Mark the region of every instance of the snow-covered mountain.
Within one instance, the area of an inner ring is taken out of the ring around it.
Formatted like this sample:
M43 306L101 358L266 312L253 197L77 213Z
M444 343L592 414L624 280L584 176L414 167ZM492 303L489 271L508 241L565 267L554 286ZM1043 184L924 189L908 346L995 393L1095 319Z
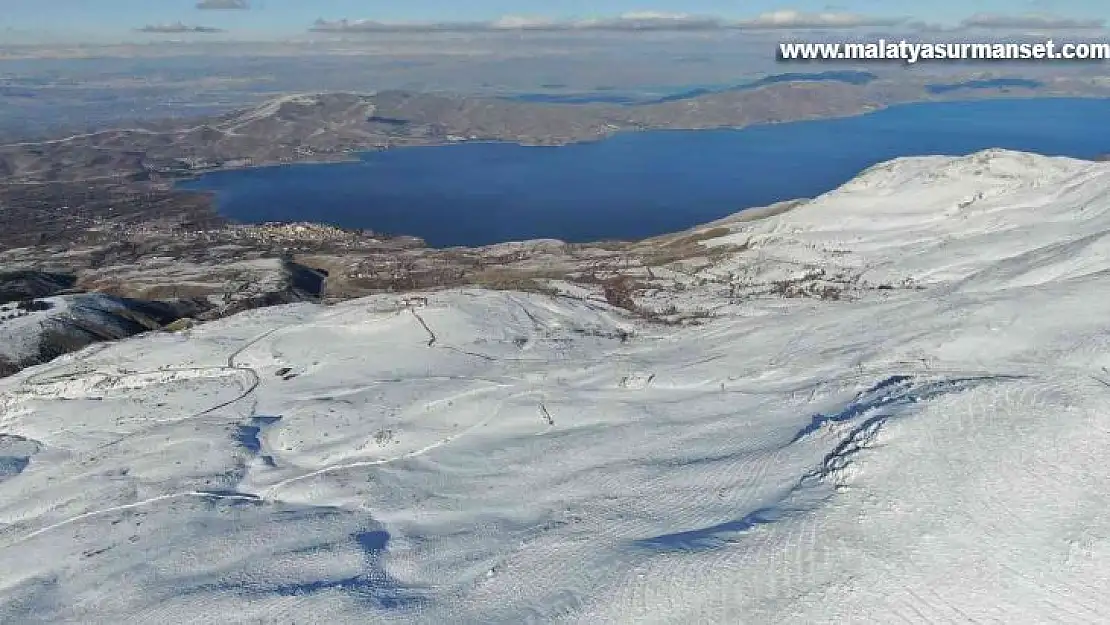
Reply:
M741 215L717 225L707 245L730 249L655 297L660 305L709 313L704 323L687 327L648 323L590 298L472 290L443 291L417 301L386 295L328 307L300 304L247 312L181 332L148 335L71 354L0 382L0 622L148 623L575 623L1106 622L1110 577L1110 287L1110 165L990 150L967 158L909 158L877 166L833 193L762 218ZM779 284L778 294L758 294L752 285Z
M147 301L109 296L97 293L83 293L17 301L0 304L0 377L8 375L28 366L49 361L60 355L103 341L117 340L159 328L184 316L194 314L200 307L194 302L180 300L169 302Z

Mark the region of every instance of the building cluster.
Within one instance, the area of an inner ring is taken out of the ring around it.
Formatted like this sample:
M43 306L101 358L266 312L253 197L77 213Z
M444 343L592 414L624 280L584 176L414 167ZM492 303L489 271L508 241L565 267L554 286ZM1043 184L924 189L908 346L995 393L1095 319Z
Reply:
M266 224L254 224L234 225L221 228L183 232L179 235L186 239L207 242L247 242L261 244L288 244L292 243L311 244L345 245L349 247L364 246L378 241L362 233L320 224L306 223L270 223Z

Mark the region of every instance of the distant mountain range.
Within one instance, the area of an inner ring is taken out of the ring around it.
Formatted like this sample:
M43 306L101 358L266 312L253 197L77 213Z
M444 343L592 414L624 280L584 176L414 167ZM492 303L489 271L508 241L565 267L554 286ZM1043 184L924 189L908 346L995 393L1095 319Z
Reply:
M0 368L8 373L91 342L141 332L188 314L212 318L247 308L320 298L326 276L282 256L290 248L299 250L316 268L338 268L331 287L334 297L401 288L436 287L473 283L537 287L528 259L546 254L539 246L509 255L485 249L453 254L407 249L418 243L384 241L367 234L310 230L305 237L287 229L243 231L225 226L202 197L172 191L167 182L208 170L297 161L346 159L354 151L475 140L499 140L533 144L558 144L602 138L616 132L664 128L709 128L858 114L900 102L1023 95L1110 95L1110 87L1076 78L1046 83L1016 79L967 79L946 84L882 80L866 72L786 73L734 89L691 93L636 106L609 104L549 104L398 91L369 94L329 93L282 96L252 108L185 122L173 121L0 147L0 202L10 223L0 233L4 246L24 251L9 255L9 267L37 270L0 276L0 304L9 305L7 331L19 325L40 334L46 319L65 339L21 339L19 353L0 354ZM664 253L650 242L641 248L622 246L597 254L644 259ZM561 248L555 256L568 277L582 268L574 250ZM18 304L58 296L47 310L20 310ZM378 270L403 258L403 269ZM37 321L13 323L33 312ZM146 306L171 307L151 315ZM82 291L105 293L90 300Z
M975 98L1026 96L1110 96L1110 85L1082 78L1063 78L1049 82L1018 79L966 79L938 85L935 81L878 79L866 72L782 74L734 89L690 92L635 106L608 103L558 104L387 90L371 94L331 93L283 96L246 110L184 122L178 121L64 137L58 140L0 145L0 181L37 182L110 178L139 180L185 176L214 169L300 161L345 159L354 151L472 140L494 140L533 144L558 144L594 140L622 131L657 129L704 129L853 115L900 103Z
M537 93L506 97L511 100L565 104L607 103L640 106L693 99L702 96L733 91L742 91L756 89L772 84L788 82L838 82L861 85L878 79L878 76L870 72L851 70L840 70L810 73L796 72L771 75L743 84L726 87L702 87L685 90L663 96L649 97L617 93L607 91L591 93L565 94L557 93Z

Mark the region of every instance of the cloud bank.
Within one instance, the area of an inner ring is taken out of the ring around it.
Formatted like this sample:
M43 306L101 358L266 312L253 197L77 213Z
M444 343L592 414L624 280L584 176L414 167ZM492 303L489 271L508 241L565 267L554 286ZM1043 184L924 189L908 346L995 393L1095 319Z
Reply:
M960 22L960 27L970 29L1024 30L1028 29L1041 30L1081 30L1100 29L1104 27L1106 20L1098 19L1074 19L1042 15L1013 15L987 14L983 13L972 16Z
M174 23L148 25L135 30L143 33L166 34L201 33L219 33L226 32L222 29L213 27L194 25L187 25L180 22Z
M507 16L491 21L467 22L385 22L370 20L317 20L310 31L326 33L407 33L537 31L561 32L574 31L601 31L624 32L736 30L797 29L838 29L862 27L892 26L904 23L906 19L869 17L848 13L805 13L794 11L777 11L763 14L749 20L731 21L715 17L676 13L652 12L633 12L610 18L566 20L521 16Z
M736 27L750 29L828 29L896 26L906 22L906 18L888 18L872 17L849 13L830 12L816 13L806 13L790 10L782 10L762 14L750 20L743 20L736 23Z
M920 32L951 32L963 30L1026 31L1031 30L1093 30L1105 28L1106 20L1069 18L1044 15L1012 15L984 13L973 15L952 26L946 26L896 17L883 17L833 11L811 13L792 10L780 10L761 14L750 19L730 20L712 16L647 11L626 13L615 17L586 19L559 19L525 16L506 16L490 21L455 22L393 22L343 19L331 21L321 18L309 30L320 33L447 33L510 32L586 32L597 31L620 32L712 31L841 30L897 27L905 31ZM210 2L219 2L227 0L206 0Z
M250 4L249 0L201 0L196 4L196 8L200 10L245 10L250 9Z

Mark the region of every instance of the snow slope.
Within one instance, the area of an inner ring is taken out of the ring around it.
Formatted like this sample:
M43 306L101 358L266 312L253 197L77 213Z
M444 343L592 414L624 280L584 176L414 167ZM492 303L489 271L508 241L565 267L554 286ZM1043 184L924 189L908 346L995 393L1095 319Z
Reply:
M436 292L419 305L386 295L325 308L307 304L252 311L177 334L149 335L74 353L0 382L0 622L149 623L574 623L1107 622L1110 548L1110 254L1110 165L993 151L962 158L907 158L874 168L841 189L780 215L738 224L711 245L742 244L670 301L717 315L702 326L647 325L591 300L475 290ZM816 267L850 276L855 296L835 299L722 296L721 283L784 279Z
M56 296L34 300L45 309L41 310L20 311L16 302L0 306L0 375L49 360L55 356L99 342L120 339L161 327L185 315L195 312L197 307L189 302L156 302L122 298L96 293Z

